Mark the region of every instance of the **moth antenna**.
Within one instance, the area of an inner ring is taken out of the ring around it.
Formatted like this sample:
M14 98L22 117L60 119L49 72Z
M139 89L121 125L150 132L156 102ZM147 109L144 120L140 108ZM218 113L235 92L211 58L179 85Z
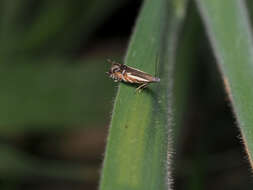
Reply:
M157 76L159 61L160 63L160 55L158 52L156 55L155 69L155 78L158 78ZM161 79L159 79L159 80L160 80Z
M108 58L109 59L106 59L108 63L113 63L113 61L112 60Z
M116 61L109 59L107 59L107 62L111 64L115 64L116 62Z

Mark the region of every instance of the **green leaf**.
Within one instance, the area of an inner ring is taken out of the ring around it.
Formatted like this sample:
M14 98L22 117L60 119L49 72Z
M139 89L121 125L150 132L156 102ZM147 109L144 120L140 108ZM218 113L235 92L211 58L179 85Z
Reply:
M72 56L80 46L83 46L89 39L95 29L112 14L114 10L121 6L127 0L78 0L74 1L68 0L57 1L45 0L41 1L23 0L24 1L14 0L10 1L6 0L0 3L0 10L2 9L0 20L0 37L1 41L0 48L0 55L4 57L24 55L28 56L33 55L43 55Z
M66 22L70 22L71 14L73 10L71 2L68 0L62 0L59 4L59 1L53 1L46 0L40 7L37 14L35 18L32 19L30 26L26 26L26 33L21 40L21 47L19 47L18 51L22 51L26 50L31 51L35 49L43 48L48 49L52 47L44 47L50 43L50 46L53 46L55 42L55 37L60 35L61 33L65 33Z
M247 11L243 0L226 0L222 1L218 0L196 0L212 45L223 79L226 91L227 92L232 104L233 110L242 133L242 137L252 167L253 145L253 90L252 86L253 82L253 44L251 28L247 15Z
M180 27L185 13L186 1L182 0L166 1L168 0L146 0L137 21L135 30L132 36L125 61L126 64L154 75L158 74L162 82L151 85L140 93L135 93L135 85L120 84L114 107L107 145L103 170L100 185L100 190L122 189L134 190L139 189L168 189L170 186L170 173L169 162L172 151L171 136L170 132L172 125L171 106L173 65L175 60L175 48ZM158 67L158 73L154 72ZM156 62L158 57L159 62Z
M2 0L0 3L0 12L0 42L1 40L0 49L0 56L5 55L5 53L12 47L10 46L15 46L17 43L17 39L21 33L22 35L23 33L19 20L22 14L22 10L25 9L28 3L28 0L21 1L17 0L10 1L6 0Z
M111 98L113 94L113 83L109 80L105 74L106 63L104 59L93 59L75 62L71 64L57 59L43 60L28 59L24 58L23 60L19 59L6 60L5 62L13 64L0 64L0 85L2 89L0 95L0 126L1 133L6 132L13 132L17 130L23 130L23 126L27 128L36 128L35 126L44 130L48 127L51 131L50 126L55 125L61 126L71 124L103 125L106 119L105 115L109 113L111 102Z
M180 37L178 41L178 45L176 55L176 62L174 70L173 98L174 114L174 118L175 124L173 128L173 133L174 143L178 153L179 146L184 142L181 140L185 116L189 108L188 109L189 100L189 96L191 91L193 75L195 71L197 66L196 64L198 56L199 50L198 52L199 43L201 40L204 33L201 24L199 16L197 12L196 8L192 2L187 9L192 10L187 12L187 17L185 20Z

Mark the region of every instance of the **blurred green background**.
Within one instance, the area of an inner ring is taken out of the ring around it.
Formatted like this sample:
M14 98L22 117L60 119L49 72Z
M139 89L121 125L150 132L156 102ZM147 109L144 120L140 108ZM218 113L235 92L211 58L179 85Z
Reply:
M132 29L142 1L126 0L37 0L0 0L0 7L0 154L0 189L97 189L109 122L117 85L104 74L110 66L104 61L108 58L122 61ZM180 133L173 161L174 168L173 173L175 189L252 189L253 185L246 156L240 138L240 134L233 117L228 99L224 92L221 79L207 38L201 22L189 13L186 22L193 26L195 41L189 41L188 46L194 47L194 56L185 69L192 69L191 74L182 88L188 88L187 110L182 118L183 129ZM188 9L197 14L194 5ZM187 35L184 30L181 35ZM185 77L183 72L181 78Z

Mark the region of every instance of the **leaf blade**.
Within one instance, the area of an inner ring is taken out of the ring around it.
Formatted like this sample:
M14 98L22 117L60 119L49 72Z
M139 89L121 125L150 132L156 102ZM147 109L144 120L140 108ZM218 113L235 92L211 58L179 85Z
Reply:
M223 78L225 89L231 101L234 112L241 131L246 150L248 154L251 166L253 166L252 160L253 152L253 119L252 115L253 111L253 91L252 87L253 79L253 43L252 36L246 8L245 9L244 1L238 1L234 0L230 1L208 1L196 0L203 18L218 63ZM226 7L226 10L225 10L221 7Z
M126 64L149 73L155 75L156 62L155 61L158 55L160 58L158 69L161 82L156 84L151 85L141 93L136 93L132 85L120 84L114 107L107 145L103 171L100 184L100 190L113 189L167 189L170 187L168 157L168 149L170 148L169 155L172 151L172 147L168 140L169 132L172 122L170 105L171 97L172 82L171 78L173 69L175 44L177 38L177 34L184 16L186 1L171 1L169 4L166 0L152 1L145 1L137 22L136 27L130 42L126 58Z

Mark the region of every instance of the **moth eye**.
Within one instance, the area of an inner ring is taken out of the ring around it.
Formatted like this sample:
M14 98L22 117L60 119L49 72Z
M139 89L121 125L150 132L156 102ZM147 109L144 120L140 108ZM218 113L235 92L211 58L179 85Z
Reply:
M125 65L121 65L121 69L125 70L126 68L127 70L127 66Z

